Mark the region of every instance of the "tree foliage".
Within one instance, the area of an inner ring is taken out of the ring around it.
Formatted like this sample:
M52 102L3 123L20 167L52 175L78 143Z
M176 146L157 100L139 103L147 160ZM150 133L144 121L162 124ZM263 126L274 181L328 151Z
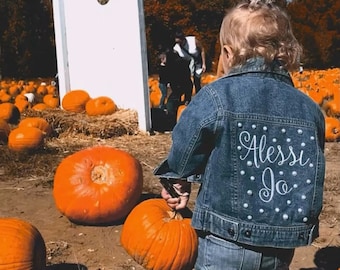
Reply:
M53 23L52 0L0 0L0 77L27 78L54 76L56 72L56 58ZM207 56L208 70L215 70L220 49L218 37L220 24L227 9L235 4L239 0L213 0L209 1L197 0L144 0L144 10L149 70L150 74L155 71L158 60L157 56L161 51L172 48L174 40L174 30L181 27L187 35L195 35L204 45ZM315 68L324 68L336 66L340 66L340 0L293 0L287 5L285 0L276 0L282 6L286 6L291 19L295 34L298 39L303 45L305 54L302 60L306 67Z
M288 11L292 19L292 23L296 37L304 45L305 55L303 62L307 66L323 68L331 66L339 66L340 60L340 1L336 0L321 0L317 1L313 0L295 0L287 6Z
M218 35L221 22L225 13L225 10L233 4L233 1L217 0L212 1L192 0L165 0L161 1L153 0L144 0L144 9L146 29L146 33L148 48L148 59L150 71L152 73L157 61L157 54L167 49L171 49L174 43L174 33L179 27L188 35L195 35L201 42L205 48L207 56L208 63L213 64L219 53Z
M54 33L51 0L29 0L31 1L19 0L14 1L8 0L1 0L0 5L0 15L1 21L0 30L1 38L0 65L3 76L10 77L28 78L39 77L44 77L53 75L56 71L56 61L54 39Z

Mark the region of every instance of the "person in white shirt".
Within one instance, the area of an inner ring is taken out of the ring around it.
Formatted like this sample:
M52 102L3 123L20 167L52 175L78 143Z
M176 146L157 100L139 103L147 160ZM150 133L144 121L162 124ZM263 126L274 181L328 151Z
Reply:
M200 41L194 36L185 36L182 31L177 31L175 34L175 44L173 48L174 52L175 52L181 57L188 61L191 72L191 76L193 77L193 81L195 88L195 92L198 93L201 88L201 78L202 74L206 71L206 61L205 52L203 47Z

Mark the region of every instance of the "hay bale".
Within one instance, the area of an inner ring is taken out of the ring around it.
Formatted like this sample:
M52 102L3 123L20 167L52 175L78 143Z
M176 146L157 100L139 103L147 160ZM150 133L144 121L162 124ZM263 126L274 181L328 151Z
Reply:
M138 123L137 112L132 110L119 110L110 115L96 116L89 116L84 113L78 113L68 112L61 109L51 109L42 111L28 110L22 114L22 118L29 117L41 117L47 120L50 124L54 132L53 136L57 137L62 136L70 136L80 133L89 136L97 137L102 139L126 135L136 134L138 131Z

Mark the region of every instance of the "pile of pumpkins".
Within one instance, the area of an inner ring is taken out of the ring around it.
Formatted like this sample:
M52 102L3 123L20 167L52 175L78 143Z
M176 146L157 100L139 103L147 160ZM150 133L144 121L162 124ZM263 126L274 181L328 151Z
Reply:
M307 95L317 103L323 111L325 118L326 129L325 132L325 140L328 142L335 142L340 141L340 68L332 68L334 69L320 70L306 70L301 73L296 72L291 75L295 86L301 91Z
M54 85L42 82L38 87L32 81L25 84L20 81L17 83L13 82L5 84L3 80L0 84L0 143L8 144L9 149L19 152L26 151L35 150L42 146L45 138L51 135L52 131L51 125L43 117L28 117L21 120L21 116L24 111L30 109L39 111L49 109L54 109L59 108L59 98ZM91 98L86 90L73 90L65 94L62 100L61 104L64 110L68 112L85 113L89 116L111 115L118 110L114 101L109 97L103 96ZM39 102L40 99L44 102Z
M58 90L54 82L51 79L48 84L44 81L36 80L38 81L30 81L26 82L22 80L18 81L13 81L2 80L0 83L0 103L13 103L18 109L21 113L28 109L39 110L43 110L49 108L55 108L59 107L59 101Z
M0 119L0 143L7 143L8 148L16 152L19 152L35 150L39 148L43 145L44 139L50 135L52 131L51 126L44 118L40 117L27 117L20 121L16 127L12 129L10 123L6 122L6 119Z
M15 105L21 113L28 109L40 111L48 109L55 109L60 107L61 105L64 110L72 112L84 112L90 116L106 115L114 113L117 109L115 102L109 97L103 96L92 98L90 96L86 90L72 90L66 93L66 94L62 99L60 104L60 99L58 90L53 80L47 81L28 81L27 83L23 81L9 81L2 80L0 83L0 104L7 103L11 103Z
M28 117L21 120L21 112L15 104L9 102L5 102L0 104L0 143L8 144L9 149L20 152L21 151L31 150L39 148L43 144L44 138L49 136L52 131L50 124L43 118L39 117Z
M192 269L197 256L198 239L195 231L191 226L190 210L182 212L172 210L163 199L157 198L140 201L143 187L143 175L141 163L137 159L127 152L110 146L96 145L79 151L69 155L60 162L54 175L53 196L56 207L62 214L75 224L96 226L111 225L123 221L123 226L120 238L121 245L132 258L146 269L165 270ZM0 250L0 270L4 269L43 270L46 265L46 251L45 242L42 235L34 225L24 220L13 217L0 218L0 245L4 245Z

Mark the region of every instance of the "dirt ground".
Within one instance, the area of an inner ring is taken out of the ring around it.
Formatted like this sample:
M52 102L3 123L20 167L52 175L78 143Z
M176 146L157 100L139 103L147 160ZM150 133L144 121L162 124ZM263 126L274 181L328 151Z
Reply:
M40 232L44 238L47 250L47 269L80 270L94 270L143 269L125 251L120 244L120 235L123 224L108 226L83 226L73 224L56 209L52 194L54 172L62 158L79 149L98 144L110 145L127 151L140 160L144 171L144 197L159 196L160 187L158 180L152 174L153 168L166 156L171 142L170 133L157 133L152 136L147 134L125 135L114 138L102 139L84 135L53 138L47 141L45 147L37 153L32 153L28 155L20 155L9 153L6 145L0 145L0 217L16 217L31 222ZM340 245L339 231L340 227L340 184L340 143L327 143L325 152L327 160L324 208L321 218L320 236L311 246L297 249L291 266L292 270L303 268L314 268L313 258L316 251L323 247ZM192 200L189 208L193 206Z

